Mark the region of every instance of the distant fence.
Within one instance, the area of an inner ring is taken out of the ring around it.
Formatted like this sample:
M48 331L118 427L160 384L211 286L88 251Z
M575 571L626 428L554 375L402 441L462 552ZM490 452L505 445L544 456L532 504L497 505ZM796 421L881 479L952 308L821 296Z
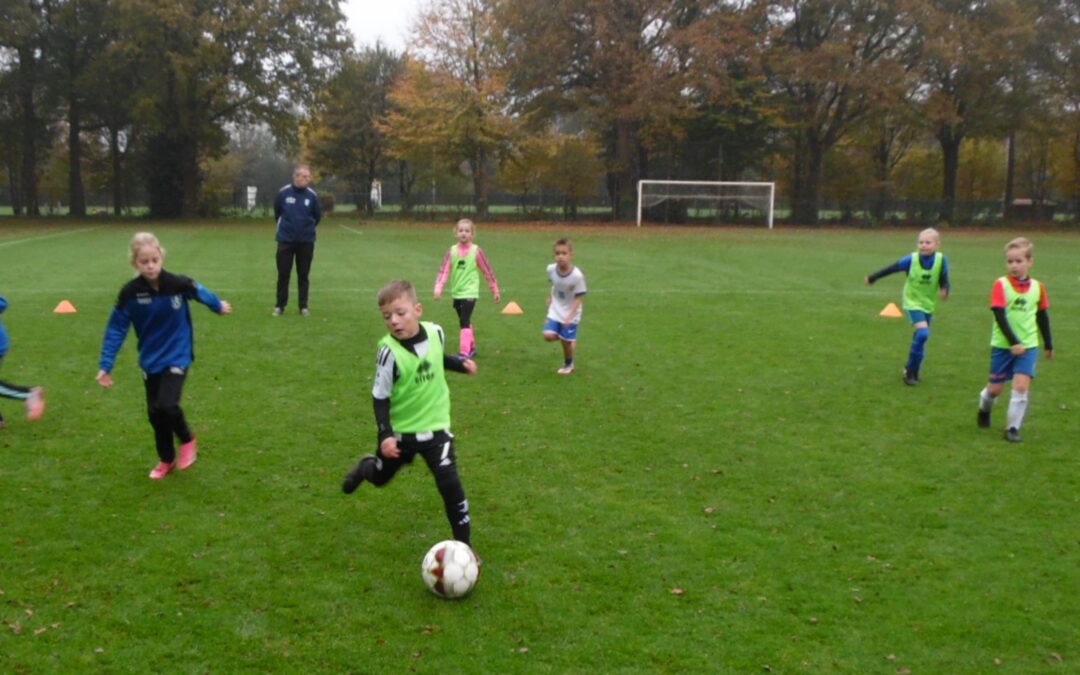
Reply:
M944 201L937 200L892 199L882 202L875 198L850 200L823 200L818 212L819 224L849 225L863 227L928 226L940 223ZM1000 200L959 200L954 202L952 222L958 224L993 225L1012 223L1039 223L1080 226L1080 199L1057 201L1041 205L1019 200L1014 205L1012 217L1006 222ZM374 219L448 220L476 216L476 203L471 193L419 190L412 194L411 212L406 215L399 195L383 192L383 203L374 213ZM570 219L568 205L561 194L547 192L522 195L494 191L488 198L489 219L498 220L540 220L561 221ZM259 191L254 209L247 209L246 191L228 189L206 192L206 207L202 215L227 217L272 218L272 206L276 191ZM576 205L576 221L607 221L612 219L612 205L605 195L579 200ZM348 214L357 211L350 194L320 190L326 209ZM113 212L109 195L87 194L87 214L94 216L111 216ZM776 198L775 215L776 224L790 224L792 211L790 201L782 193ZM41 215L67 215L66 205L48 195L41 203ZM145 216L148 210L141 204L124 209L124 215ZM0 215L10 215L12 211L6 194L0 192ZM631 204L622 219L633 220L634 208Z

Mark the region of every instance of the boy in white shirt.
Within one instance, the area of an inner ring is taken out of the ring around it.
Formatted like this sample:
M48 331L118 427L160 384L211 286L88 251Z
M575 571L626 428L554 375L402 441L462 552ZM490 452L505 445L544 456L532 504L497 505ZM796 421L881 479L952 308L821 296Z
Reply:
M574 255L572 241L563 237L554 243L555 263L547 266L547 275L552 285L550 294L547 300L547 314L543 329L544 339L548 341L560 340L563 348L564 364L557 372L561 375L567 375L575 371L574 358L578 326L581 320L583 298L587 291L585 277L582 271L572 263Z

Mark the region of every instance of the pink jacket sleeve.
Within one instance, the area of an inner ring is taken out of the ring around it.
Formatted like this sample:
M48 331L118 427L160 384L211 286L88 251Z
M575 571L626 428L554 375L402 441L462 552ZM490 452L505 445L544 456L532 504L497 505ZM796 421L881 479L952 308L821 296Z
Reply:
M434 293L437 294L441 293L449 277L451 265L451 248L445 255L436 278L434 289Z
M477 247L477 264L479 268L483 273L487 281L489 288L493 294L497 294L499 290L497 281L493 269L482 248Z

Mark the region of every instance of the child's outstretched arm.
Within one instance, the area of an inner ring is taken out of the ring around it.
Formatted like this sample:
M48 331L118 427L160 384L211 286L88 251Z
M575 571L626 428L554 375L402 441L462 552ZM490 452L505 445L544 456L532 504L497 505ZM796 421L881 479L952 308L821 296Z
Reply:
M392 458L398 457L400 453L391 423L391 396L395 380L398 375L396 364L392 350L388 347L384 346L379 348L376 361L376 371L372 391L374 416L376 421L378 447L385 457Z
M459 355L444 354L444 369L469 375L474 375L477 371L477 365L473 359Z
M389 458L395 458L399 456L400 452L390 421L390 414L391 402L389 398L378 398L373 396L373 406L378 436L378 445L383 455Z
M451 260L452 248L447 251L444 257L437 275L434 288L434 299L438 300L441 299L442 292L449 278L451 267Z
M1046 359L1052 359L1054 352L1053 343L1050 328L1050 321L1047 309L1039 309L1036 313L1036 320L1041 335Z
M1006 308L1003 306L992 306L991 309L998 327L1011 346L1010 349L1014 355L1022 355L1026 350L1022 343L1016 335L1009 322L1006 313Z
M217 314L224 315L230 314L232 310L231 303L220 299L211 291L197 282L193 280L191 281L193 294L192 296L195 300L208 307Z
M892 274L903 271L909 271L911 262L911 255L902 258L896 262L877 271L865 277L865 283L871 285L879 279Z
M563 320L564 322L568 322L572 321L582 307L584 295L578 293L575 297L566 315Z
M98 373L95 379L102 387L112 387L113 380L110 374L115 364L116 357L126 338L131 322L130 317L118 307L114 307L108 322L103 340Z
M490 290L496 303L500 301L501 297L497 281L493 269L482 248L477 247L477 264L479 268L484 274Z
M947 300L951 291L951 284L949 271L948 258L943 256L941 270L939 278L939 297L943 300Z

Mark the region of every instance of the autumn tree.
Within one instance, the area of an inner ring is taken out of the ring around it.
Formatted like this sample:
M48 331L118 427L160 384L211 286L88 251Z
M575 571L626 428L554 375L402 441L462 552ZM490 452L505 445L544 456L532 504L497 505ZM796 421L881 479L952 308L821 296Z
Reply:
M376 126L387 139L387 151L396 162L397 175L403 210L411 213L414 202L413 185L433 183L440 174L456 170L456 147L452 140L454 135L450 123L456 116L456 103L450 94L456 87L446 74L431 71L422 62L406 57L403 74L390 92L390 108L388 113Z
M675 36L701 17L703 3L680 0L659 0L652 2L627 2L623 0L558 0L544 4L527 0L504 0L498 15L506 37L506 55L512 74L510 84L518 111L537 120L550 120L569 111L588 118L595 137L603 143L609 172L608 190L615 219L622 217L632 208L638 179L648 174L648 146L660 147L665 139L678 138L678 129L671 123L690 105L684 91L686 62L675 41Z
M504 154L497 177L496 184L499 188L518 195L520 208L523 213L527 212L530 196L536 194L542 197L546 173L550 170L556 150L556 136L550 133L526 135L516 143ZM542 200L539 205L542 210L543 206Z
M1039 0L1040 32L1037 42L1041 47L1037 63L1038 70L1052 83L1053 98L1046 103L1053 102L1060 115L1060 127L1067 152L1068 162L1063 162L1059 181L1064 192L1072 200L1072 212L1080 215L1080 0Z
M108 0L55 0L45 5L45 17L47 24L44 53L51 84L66 106L68 189L69 214L77 217L86 216L86 202L83 178L83 134L93 101L101 97L101 82L92 79L94 63L105 57L107 47L112 38L107 17L110 9Z
M135 107L140 98L136 88L141 81L137 60L132 55L138 51L138 46L115 38L105 48L101 58L93 59L82 78L88 87L110 92L109 96L87 96L83 100L87 114L93 119L98 143L107 147L107 178L102 188L110 194L114 215L120 215L130 206L129 199L134 187L135 173L132 158L136 156L140 142L140 133ZM115 31L111 24L108 30Z
M748 13L742 12L734 4L719 2L686 2L672 15L673 23L668 42L662 47L667 67L679 83L679 96L671 99L673 105L662 118L651 114L643 130L643 143L649 152L647 176L653 178L732 181L761 176L777 120L761 68L762 47Z
M394 139L395 155L400 158L412 158L414 168L429 162L419 155L431 154L430 164L456 167L464 161L465 173L472 181L475 210L479 217L487 216L492 167L514 133L514 123L508 114L509 106L501 60L500 36L493 21L495 0L435 0L419 17L412 39L415 60L392 95L394 111L384 119L384 127Z
M123 41L133 46L130 56L138 65L139 81L134 117L144 131L142 152L151 212L157 216L191 216L197 214L201 185L200 163L222 153L227 143L226 124L264 122L286 143L296 137L296 118L312 100L345 45L346 35L337 0L207 0L180 3L169 0L116 0Z
M912 46L915 26L915 15L909 2L882 3L871 0L788 0L769 2L754 0L751 11L761 14L768 26L766 65L790 139L793 162L792 195L794 221L804 224L817 223L825 154L845 135L868 110L877 90L889 86L898 76L897 65Z
M348 57L315 102L311 117L304 126L303 137L306 153L321 171L341 179L350 191L359 211L370 214L374 212L370 196L373 183L386 168L387 139L378 124L390 112L390 91L404 72L404 58L377 44L372 48L365 48L360 54Z
M30 216L40 215L38 184L41 163L48 152L51 139L50 118L54 103L52 93L47 86L47 76L43 59L47 27L45 13L45 2L41 0L28 0L24 2L4 2L0 21L0 64L3 68L0 87L6 99L4 107L7 147L6 158L11 179L13 209L16 214L23 213Z
M526 210L529 193L535 192L541 196L545 190L561 195L563 217L569 220L576 220L580 202L599 193L605 166L600 156L602 148L587 134L562 133L551 127L542 132L524 136L507 155L499 171L499 181L502 186L520 195L522 211Z
M999 136L1007 132L1003 117L1005 102L1003 83L1009 71L1008 61L1016 55L1004 49L1016 30L1022 30L1023 19L1016 4L1011 2L955 0L929 0L929 7L920 22L920 39L923 51L920 62L923 97L921 114L941 147L943 166L940 219L951 222L954 216L961 145L966 138L976 136Z
M600 147L592 138L586 135L559 134L553 138L553 152L550 158L550 165L542 177L543 184L561 195L563 199L563 216L569 220L577 220L578 210L581 201L598 193L599 184L605 168L600 156Z

